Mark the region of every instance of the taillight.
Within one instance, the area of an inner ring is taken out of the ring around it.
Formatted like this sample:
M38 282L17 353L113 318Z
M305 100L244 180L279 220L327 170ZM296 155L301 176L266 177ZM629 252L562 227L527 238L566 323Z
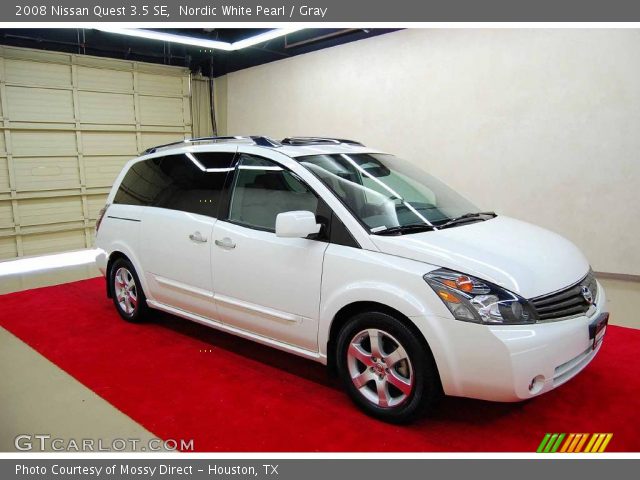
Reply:
M104 216L110 204L106 204L99 212L97 217L96 224L96 234L98 231Z

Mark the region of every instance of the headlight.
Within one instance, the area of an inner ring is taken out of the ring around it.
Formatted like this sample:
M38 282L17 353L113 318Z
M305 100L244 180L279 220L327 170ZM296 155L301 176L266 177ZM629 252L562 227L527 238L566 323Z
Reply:
M536 315L527 300L497 285L457 272L443 268L428 273L423 277L451 312L456 319L464 321L487 324L527 324L536 322Z

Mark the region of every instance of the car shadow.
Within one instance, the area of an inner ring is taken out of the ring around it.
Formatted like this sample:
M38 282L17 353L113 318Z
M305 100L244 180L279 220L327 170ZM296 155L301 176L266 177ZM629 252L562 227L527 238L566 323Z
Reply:
M335 390L342 391L342 386L338 377L322 364L222 331L160 311L154 311L148 322L208 344L213 348L219 348L304 379ZM414 424L418 428L426 423L433 422L456 422L469 425L480 425L492 423L501 418L514 415L521 411L527 402L511 403L492 402L465 398L444 396L425 417Z
M153 311L151 318L148 322L174 331L178 333L208 344L212 347L219 348L247 358L252 360L300 377L330 388L341 390L340 381L331 374L324 365L247 339L191 321L183 319L165 312Z

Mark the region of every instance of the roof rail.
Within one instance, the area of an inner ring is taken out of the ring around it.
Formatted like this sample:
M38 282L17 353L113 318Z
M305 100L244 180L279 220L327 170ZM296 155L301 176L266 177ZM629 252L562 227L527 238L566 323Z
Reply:
M230 142L236 141L241 142L253 141L254 144L258 146L271 147L278 147L282 145L280 143L267 137L261 136L212 136L210 137L202 137L192 138L160 145L148 148L143 153L143 155L154 153L162 149L174 146L185 145L196 143L207 143Z
M345 144L357 146L365 146L360 142L353 140L339 138L319 137L290 137L283 139L280 143L284 145L300 146L305 145L339 144Z

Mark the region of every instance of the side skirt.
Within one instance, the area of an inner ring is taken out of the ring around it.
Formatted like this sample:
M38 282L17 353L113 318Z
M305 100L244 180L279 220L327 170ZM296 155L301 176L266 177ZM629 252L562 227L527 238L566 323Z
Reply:
M151 300L147 300L148 306L195 322L213 328L236 335L243 338L290 353L327 365L327 359L325 355L322 355L317 352L307 350L282 342L241 329L198 315L164 304Z

